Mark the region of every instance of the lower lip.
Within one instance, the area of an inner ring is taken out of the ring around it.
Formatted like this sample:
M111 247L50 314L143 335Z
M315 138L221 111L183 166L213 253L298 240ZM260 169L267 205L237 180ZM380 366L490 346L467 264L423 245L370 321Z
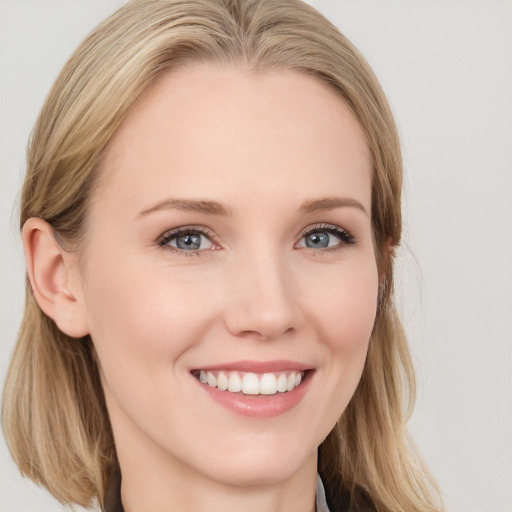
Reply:
M312 377L312 371L308 371L300 385L291 391L269 395L247 395L240 392L236 393L226 391L222 391L204 384L195 379L204 391L215 401L236 415L262 419L275 417L285 413L297 405L302 399L306 393Z

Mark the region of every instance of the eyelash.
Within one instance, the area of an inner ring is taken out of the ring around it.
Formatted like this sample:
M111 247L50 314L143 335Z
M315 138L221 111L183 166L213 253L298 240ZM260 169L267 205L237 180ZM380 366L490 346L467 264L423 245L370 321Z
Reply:
M333 252L342 248L347 245L352 245L356 243L356 238L346 230L337 226L329 224L321 224L308 229L299 236L301 240L305 237L314 233L321 232L325 232L331 235L338 237L341 241L340 243L334 246L326 248L320 249L312 249L316 251L320 250L322 252Z
M173 240L185 234L200 235L204 236L213 243L216 244L216 238L212 231L205 227L182 227L165 233L159 238L158 245L164 249L187 257L198 255L202 251L198 250L184 250L168 245Z
M165 233L158 239L158 246L173 253L177 253L186 257L195 256L199 256L203 250L184 250L169 245L169 242L185 234L198 235L204 236L214 244L217 244L215 236L212 231L204 227L182 227ZM334 246L320 249L308 248L314 251L329 252L333 252L342 248L347 245L352 245L356 243L356 239L345 229L329 224L323 224L312 227L301 233L300 240L309 235L320 232L324 232L337 237L342 241Z

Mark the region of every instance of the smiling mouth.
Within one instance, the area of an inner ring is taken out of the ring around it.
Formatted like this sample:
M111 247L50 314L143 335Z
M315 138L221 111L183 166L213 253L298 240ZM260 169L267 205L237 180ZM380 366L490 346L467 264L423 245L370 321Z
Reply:
M251 372L206 370L194 370L190 373L204 385L226 392L247 395L264 395L266 396L287 393L295 389L300 386L309 371L296 371L292 370L259 374Z

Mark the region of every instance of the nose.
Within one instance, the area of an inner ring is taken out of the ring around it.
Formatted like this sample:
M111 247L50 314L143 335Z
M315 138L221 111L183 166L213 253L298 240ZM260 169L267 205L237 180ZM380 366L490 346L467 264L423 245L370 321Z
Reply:
M269 251L259 251L250 257L241 258L231 270L226 290L227 304L225 311L225 320L228 331L232 334L239 337L251 337L264 340L271 340L292 332L296 329L299 319L299 310L296 300L296 284L292 278L290 270L283 259Z

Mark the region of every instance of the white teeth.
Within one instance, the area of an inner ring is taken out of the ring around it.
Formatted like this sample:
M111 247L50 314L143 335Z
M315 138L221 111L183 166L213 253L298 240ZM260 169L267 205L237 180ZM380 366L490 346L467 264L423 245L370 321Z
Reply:
M277 391L277 380L274 374L270 373L271 374L264 374L261 378L260 383L259 381L260 394L269 395L275 394Z
M242 381L238 373L236 372L230 372L230 373L228 381L228 391L233 392L238 392L242 390Z
M256 374L248 372L244 374L242 381L242 393L247 394L255 395L259 394L259 380Z
M294 387L295 383L295 374L292 372L287 378L287 391L291 391Z
M286 374L282 373L277 380L277 391L279 392L283 392L287 391L287 379Z
M283 372L278 374L270 373L266 373L262 375L258 375L252 372L240 373L236 371L227 372L223 371L208 371L200 370L198 377L201 383L220 390L221 391L227 391L236 393L241 392L247 395L273 395L277 393L289 392L301 384L303 377L303 372L296 371L292 371L287 374Z
M217 379L213 373L209 372L207 372L207 381L209 386L213 387L217 387Z
M217 378L217 383L218 389L224 391L228 389L228 379L224 373L222 372L220 372Z

